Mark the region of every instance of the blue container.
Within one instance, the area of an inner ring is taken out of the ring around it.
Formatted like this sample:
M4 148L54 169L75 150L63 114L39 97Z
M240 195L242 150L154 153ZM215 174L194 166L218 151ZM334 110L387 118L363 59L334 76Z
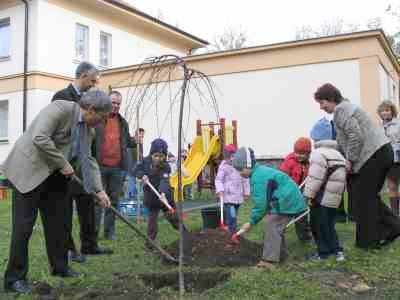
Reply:
M126 216L135 218L137 215L137 202L132 200L125 200L119 202L118 209L120 213ZM148 209L141 204L140 207L140 216L144 218L146 218L148 215Z

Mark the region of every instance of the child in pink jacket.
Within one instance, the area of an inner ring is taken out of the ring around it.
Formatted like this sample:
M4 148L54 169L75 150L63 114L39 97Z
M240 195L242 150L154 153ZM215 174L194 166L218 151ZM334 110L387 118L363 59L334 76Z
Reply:
M224 203L224 214L227 225L231 234L235 233L237 229L237 218L238 210L245 198L249 197L250 193L250 188L249 179L241 177L239 172L232 166L232 159L233 155L236 151L236 147L233 144L224 146L224 159L219 166L217 175L215 181L216 192L219 197L223 199Z

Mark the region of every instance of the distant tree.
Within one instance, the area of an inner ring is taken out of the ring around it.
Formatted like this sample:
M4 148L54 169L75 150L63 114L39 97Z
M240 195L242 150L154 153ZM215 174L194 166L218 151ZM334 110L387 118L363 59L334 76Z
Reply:
M338 19L331 21L327 21L315 28L309 25L304 25L296 30L295 36L296 40L302 40L311 38L315 38L353 32L368 29L366 30L382 29L382 20L379 16L368 20L363 27L359 24L345 24L343 19ZM385 12L396 18L399 24L399 31L392 35L386 34L391 47L396 55L400 56L400 5L396 8L390 5Z
M397 5L389 5L387 9L386 8L386 13L393 17L397 23L397 30L398 31L393 34L388 36L388 39L394 52L397 56L400 56L400 6L399 4Z
M230 27L226 29L225 29L223 33L214 37L213 41L210 46L210 51L216 51L229 50L244 48L248 39L246 32L241 29L235 29L231 27Z
M295 36L296 40L301 40L305 39L322 37L326 36L330 36L344 33L348 33L358 31L360 27L358 24L346 24L343 19L339 18L330 21L326 21L317 27L315 28L309 25L304 25L296 30Z

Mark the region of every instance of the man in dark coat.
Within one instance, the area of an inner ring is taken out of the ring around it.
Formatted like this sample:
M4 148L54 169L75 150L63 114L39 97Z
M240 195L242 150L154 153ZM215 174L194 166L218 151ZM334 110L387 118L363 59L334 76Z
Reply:
M112 254L111 250L98 247L95 224L95 205L92 197L86 194L82 194L75 186L71 184L69 191L71 203L67 212L69 216L68 228L69 232L68 242L69 256L72 261L83 263L86 260L84 254L90 255L93 254ZM53 96L52 101L59 100L66 100L74 102L79 102L83 93L95 86L99 78L99 72L95 66L90 63L83 62L78 65L76 70L75 79L68 87L58 92ZM81 250L81 254L78 252L72 237L73 198L75 200L80 226Z

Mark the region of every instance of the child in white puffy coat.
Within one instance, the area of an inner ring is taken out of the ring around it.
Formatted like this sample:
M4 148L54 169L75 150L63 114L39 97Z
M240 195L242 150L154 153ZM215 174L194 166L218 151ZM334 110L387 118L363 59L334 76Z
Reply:
M336 255L336 259L340 261L344 260L343 248L339 244L338 238L335 227L335 222L336 210L339 206L342 200L342 195L344 191L346 182L345 158L338 150L337 142L332 139L332 128L330 122L326 119L320 119L314 126L311 132L311 137L314 141L314 149L311 154L310 159L310 167L304 190L304 196L308 199L310 207L311 230L315 241L317 245L317 253L309 257L313 260L320 260L325 259L332 255Z

